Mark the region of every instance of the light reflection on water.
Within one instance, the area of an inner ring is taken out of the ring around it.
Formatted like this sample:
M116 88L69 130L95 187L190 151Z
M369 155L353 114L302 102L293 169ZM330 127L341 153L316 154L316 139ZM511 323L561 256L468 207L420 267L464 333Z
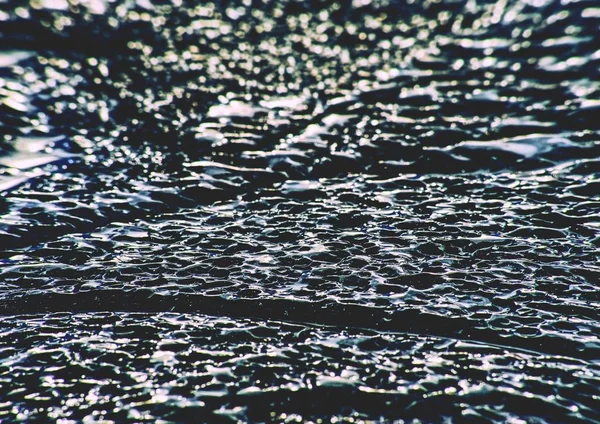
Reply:
M404 419L598 421L598 363L600 204L598 115L599 55L595 47L599 10L593 1L352 2L346 3L261 2L211 3L145 1L127 2L36 0L0 12L3 48L0 52L0 311L0 351L0 416L22 419L175 420L290 421Z

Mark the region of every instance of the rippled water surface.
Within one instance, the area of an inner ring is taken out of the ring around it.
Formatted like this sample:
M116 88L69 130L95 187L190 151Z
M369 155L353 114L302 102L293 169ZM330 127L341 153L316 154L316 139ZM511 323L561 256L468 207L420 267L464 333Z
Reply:
M0 421L57 421L323 422L376 420L408 422L600 422L600 5L597 0L295 1L188 2L184 1L13 0L0 4Z

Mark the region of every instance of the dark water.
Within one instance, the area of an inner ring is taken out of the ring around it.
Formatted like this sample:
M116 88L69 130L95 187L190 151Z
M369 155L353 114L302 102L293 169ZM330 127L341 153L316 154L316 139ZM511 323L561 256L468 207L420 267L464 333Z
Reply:
M321 2L273 1L207 2L30 0L0 2L0 421L8 421L221 422L359 422L367 420L410 422L600 422L600 3L596 0Z

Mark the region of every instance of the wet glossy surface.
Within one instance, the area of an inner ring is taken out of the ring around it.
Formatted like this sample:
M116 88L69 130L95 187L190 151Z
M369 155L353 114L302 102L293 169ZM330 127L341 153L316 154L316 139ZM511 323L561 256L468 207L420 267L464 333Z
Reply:
M380 2L354 1L352 5L287 2L207 4L37 1L0 11L0 85L0 335L0 417L7 419L185 420L192 413L206 420L277 421L393 419L553 422L600 420L600 158L600 54L596 47L600 10L596 1L526 1Z
M173 421L186 420L193 416L196 422L261 421L293 422L335 418L356 421L367 418L401 419L414 418L427 422L439 420L440 416L452 416L469 421L494 420L504 421L510 416L559 422L576 421L583 416L598 419L596 394L600 375L598 364L565 357L541 355L489 345L416 335L380 334L366 330L356 331L263 321L216 318L195 314L60 314L40 317L22 316L19 321L1 318L3 362L0 366L0 381L6 391L3 399L12 404L17 418L32 420L45 416L54 419L89 420L151 420L156 416ZM3 341L17 335L19 342L10 344ZM44 413L32 407L48 408ZM39 379L39 384L31 385L33 379Z

